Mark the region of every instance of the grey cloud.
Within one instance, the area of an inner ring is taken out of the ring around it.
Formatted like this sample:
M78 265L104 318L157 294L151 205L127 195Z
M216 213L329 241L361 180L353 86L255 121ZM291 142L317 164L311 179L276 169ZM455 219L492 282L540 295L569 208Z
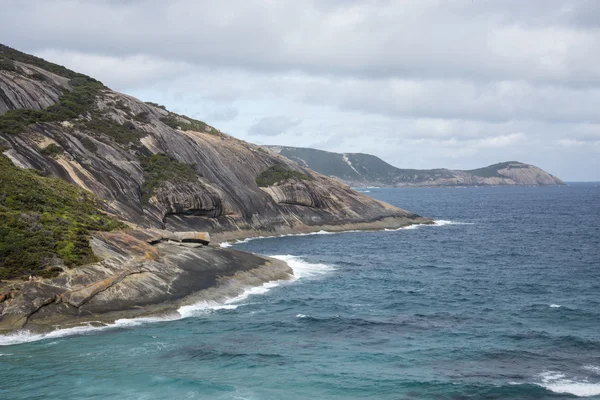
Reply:
M58 47L85 53L91 49L103 55L124 57L135 54L199 65L267 71L301 70L313 74L344 74L349 76L394 77L421 79L462 79L483 81L510 80L525 80L571 85L600 84L600 71L587 61L600 52L599 35L581 19L598 13L594 2L549 0L525 2L519 1L495 2L466 0L449 2L418 0L399 2L267 2L242 0L229 2L180 0L175 2L144 1L117 2L57 0L52 2L29 0L3 3L0 33L12 45L35 51ZM62 18L51 18L54 13Z
M232 120L238 116L239 110L232 107L227 108L217 109L207 114L205 118L209 121L228 121Z
M282 134L286 132L290 129L300 124L302 122L299 120L293 120L287 117L283 116L277 116L275 117L266 117L262 118L249 128L248 132L250 135L263 136L277 136Z
M218 1L100 0L4 0L0 17L0 37L9 45L65 65L98 78L112 88L155 100L174 110L204 113L198 118L217 121L219 129L247 139L300 146L312 144L333 151L359 151L377 154L398 166L466 168L512 159L535 163L566 179L598 177L600 113L596 109L600 99L600 3L596 0L505 0L501 1L467 0L446 1L430 0L382 1L309 0L305 2L245 0ZM302 137L295 128L302 122Z

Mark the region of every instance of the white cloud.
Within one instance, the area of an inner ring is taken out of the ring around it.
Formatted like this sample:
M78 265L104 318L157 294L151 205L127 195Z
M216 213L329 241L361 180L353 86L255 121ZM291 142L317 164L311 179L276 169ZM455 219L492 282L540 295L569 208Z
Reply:
M248 133L249 135L262 136L278 136L288 131L292 128L300 124L302 122L299 120L292 120L284 116L277 116L275 117L264 117L259 120L249 128Z
M471 1L408 0L404 1L310 0L305 2L258 0L207 1L109 0L18 0L6 0L0 18L0 34L6 44L65 65L98 78L112 88L167 105L171 109L214 123L217 127L242 138L289 145L315 145L329 150L372 152L401 167L429 167L470 168L512 159L538 164L565 179L600 179L598 165L600 128L600 68L600 2L593 0Z

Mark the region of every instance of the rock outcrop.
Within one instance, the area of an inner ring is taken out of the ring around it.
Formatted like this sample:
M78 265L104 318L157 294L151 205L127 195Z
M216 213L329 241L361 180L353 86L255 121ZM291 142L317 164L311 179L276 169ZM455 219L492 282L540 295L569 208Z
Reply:
M293 271L281 261L230 249L208 247L198 248L188 248L162 244L151 246L146 241L162 234L145 231L134 231L97 234L92 241L94 251L105 259L101 262L67 270L57 278L21 283L8 284L0 288L0 333L22 328L33 330L46 330L57 326L66 327L90 322L109 323L121 318L135 317L159 313L175 313L180 306L200 301L218 301L242 294L245 288L273 280L290 279Z
M473 170L458 170L440 169L422 170L397 168L372 155L357 153L339 154L314 149L276 146L270 146L271 150L287 157L306 167L311 168L327 176L335 177L355 187L366 186L389 187L477 186L504 185L526 185L535 186L564 185L563 181L535 166L515 161L504 162Z
M0 149L17 167L34 169L44 175L58 177L92 193L101 200L104 211L132 227L128 232L95 233L92 242L93 253L103 261L70 269L53 279L0 284L0 330L61 326L90 320L109 321L126 316L136 316L174 308L198 298L214 298L238 294L244 286L260 284L269 280L290 278L291 269L279 261L233 250L208 247L193 249L171 245L155 239L165 237L158 229L172 232L207 231L214 242L249 237L328 230L393 228L431 221L352 190L349 186L300 165L274 152L237 139L199 121L169 112L163 107L112 91L96 81L59 66L0 45ZM275 172L268 184L259 186L256 179L270 168Z

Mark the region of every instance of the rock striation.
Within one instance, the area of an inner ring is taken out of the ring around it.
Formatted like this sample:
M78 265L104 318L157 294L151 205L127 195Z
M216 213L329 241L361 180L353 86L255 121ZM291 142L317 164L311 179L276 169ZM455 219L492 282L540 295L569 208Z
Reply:
M46 61L0 45L0 150L17 167L37 170L42 175L58 177L92 193L102 201L103 211L130 226L128 231L94 233L91 242L94 254L102 261L74 268L65 268L60 259L52 261L65 271L55 278L22 283L15 281L0 283L0 332L22 328L45 329L90 321L105 321L174 309L199 298L210 299L239 294L243 287L277 279L289 279L292 271L283 262L233 250L212 247L190 248L175 246L160 240L174 233L196 231L209 232L212 243L254 236L267 236L328 230L397 228L430 220L358 193L342 182L320 174L268 149L236 139L202 122L167 111L164 107L113 91L94 80ZM267 171L273 171L268 180L258 185L256 179Z
M292 270L281 261L230 249L209 247L199 248L188 248L162 244L152 246L145 242L163 234L141 230L128 232L98 233L92 240L94 251L105 259L101 262L67 270L57 278L23 283L9 283L0 288L0 333L23 328L34 331L48 330L57 327L71 327L92 321L97 324L111 323L118 319L165 313L174 314L179 307L200 301L218 301L242 294L246 287L259 285L268 281L292 278Z

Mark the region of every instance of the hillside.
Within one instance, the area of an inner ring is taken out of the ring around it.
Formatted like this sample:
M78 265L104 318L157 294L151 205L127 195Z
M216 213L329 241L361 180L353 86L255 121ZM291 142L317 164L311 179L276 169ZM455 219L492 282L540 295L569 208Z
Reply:
M59 322L91 316L100 321L147 313L152 309L176 308L216 286L238 294L243 285L255 285L272 279L288 279L291 269L282 262L229 249L206 247L196 249L177 247L164 240L171 232L208 231L215 243L239 238L330 230L394 228L431 221L351 190L348 186L255 145L234 138L204 123L169 111L164 107L109 90L100 81L0 44L0 161L3 167L0 192L3 220L0 231L0 270L5 278L58 276L21 284L17 281L0 282L0 330L55 325ZM13 258L14 254L35 255L26 261Z
M342 154L307 148L270 146L270 149L296 162L305 167L313 169L327 176L335 177L353 186L405 187L436 186L471 186L494 185L564 185L563 181L535 166L514 161L500 163L473 170L459 170L437 169L425 170L396 168L375 156L361 153L348 153Z

